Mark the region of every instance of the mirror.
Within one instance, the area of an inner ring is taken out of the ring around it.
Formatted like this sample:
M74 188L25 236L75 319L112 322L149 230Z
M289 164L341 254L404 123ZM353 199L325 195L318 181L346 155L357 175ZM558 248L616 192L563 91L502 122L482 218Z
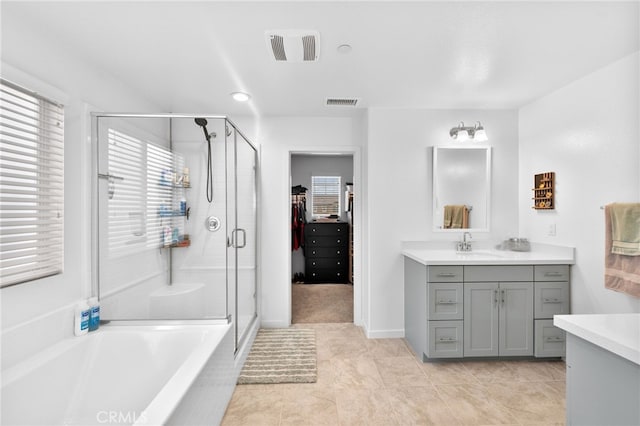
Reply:
M491 172L491 147L471 147L433 147L433 230L441 232L455 232L468 231L489 232L490 204Z

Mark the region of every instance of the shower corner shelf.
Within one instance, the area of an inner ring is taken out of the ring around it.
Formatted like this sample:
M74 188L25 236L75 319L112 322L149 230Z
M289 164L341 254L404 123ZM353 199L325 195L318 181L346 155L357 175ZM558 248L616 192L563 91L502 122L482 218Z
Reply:
M555 204L554 200L555 194L555 190L554 186L555 180L555 172L544 172L546 173L535 174L534 177L533 200L533 204L532 208L538 210L551 210L555 208Z
M182 240L181 242L170 244L172 245L164 245L160 247L162 248L186 248L190 246L191 244L190 240Z
M160 182L159 181L158 186L166 188L175 189L190 189L191 187L191 185L187 185L168 183Z

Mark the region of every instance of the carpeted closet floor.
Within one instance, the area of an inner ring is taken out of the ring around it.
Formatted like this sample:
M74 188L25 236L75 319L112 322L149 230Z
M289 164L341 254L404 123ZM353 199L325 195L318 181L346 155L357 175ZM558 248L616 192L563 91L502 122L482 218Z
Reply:
M353 323L353 285L347 284L292 284L292 323Z

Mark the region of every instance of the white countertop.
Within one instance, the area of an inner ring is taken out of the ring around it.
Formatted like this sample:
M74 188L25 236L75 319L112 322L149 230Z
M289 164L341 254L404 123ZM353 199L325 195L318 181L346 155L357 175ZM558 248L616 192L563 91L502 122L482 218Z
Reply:
M554 315L554 325L576 336L605 349L634 363L640 365L640 314L603 314L581 315Z
M574 248L570 247L531 243L531 251L525 252L506 251L493 249L491 244L483 244L469 252L462 253L456 252L454 248L444 248L440 245L426 243L421 245L414 243L407 243L402 251L403 255L425 265L510 265L563 264L575 264Z

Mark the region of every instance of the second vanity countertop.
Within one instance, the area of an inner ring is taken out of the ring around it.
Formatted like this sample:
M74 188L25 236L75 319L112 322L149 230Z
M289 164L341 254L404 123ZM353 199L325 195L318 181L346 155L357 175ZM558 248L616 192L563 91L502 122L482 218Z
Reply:
M488 242L476 242L471 252L456 252L451 242L408 242L403 244L402 254L424 265L508 265L575 264L575 251L574 247L559 246L537 243L531 243L531 251L527 252L505 251L492 248L496 245Z
M640 365L640 314L607 314L575 315L554 315L554 325L593 344L603 348L636 364Z

